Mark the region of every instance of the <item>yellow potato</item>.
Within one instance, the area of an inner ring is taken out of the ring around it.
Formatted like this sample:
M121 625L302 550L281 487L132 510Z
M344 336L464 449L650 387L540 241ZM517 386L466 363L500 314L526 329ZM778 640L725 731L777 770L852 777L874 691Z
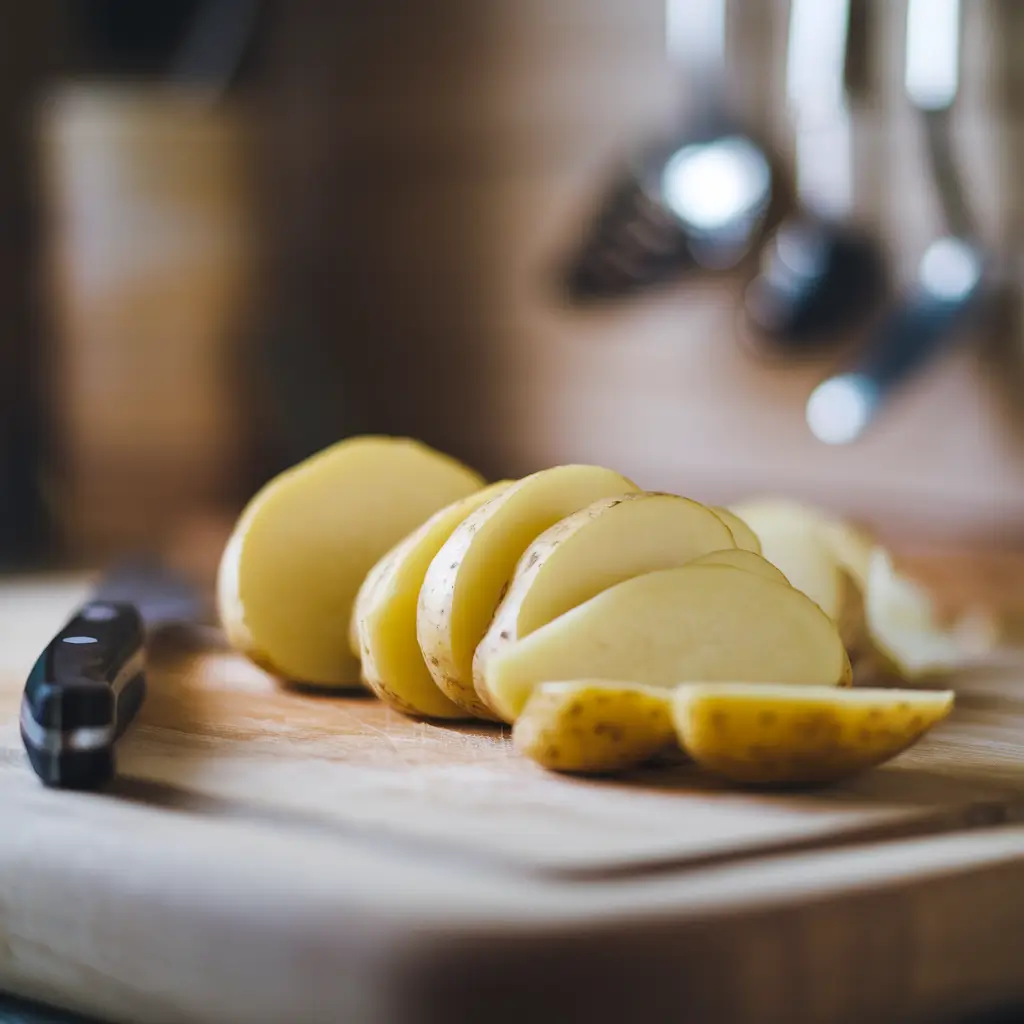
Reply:
M416 620L418 597L429 564L456 527L471 513L509 486L512 481L501 481L456 502L435 514L388 553L371 571L357 599L353 617L364 682L386 703L407 714L436 718L464 718L468 715L440 691L428 670L417 640Z
M466 518L451 535L430 564L421 589L417 613L417 639L432 676L444 694L463 709L479 717L494 718L473 687L473 655L485 633L522 552L544 531L560 520L599 499L639 491L635 484L619 474L597 466L567 465L542 471L517 481Z
M218 610L229 642L269 671L294 681L326 686L359 685L359 665L348 644L347 628L356 594L373 564L394 544L441 507L477 490L485 483L477 473L425 445L408 439L368 436L341 441L268 481L246 506L222 556L218 579Z
M620 583L556 619L486 661L485 684L491 704L506 721L515 721L537 684L555 679L600 678L670 687L689 680L714 681L742 678L754 681L831 685L849 685L850 663L835 626L814 602L792 587L731 566L704 565L657 571Z
M513 728L513 741L517 749L545 768L563 772L602 773L626 769L649 760L674 743L675 735L670 709L670 691L636 684L593 680L542 683L533 693Z
M766 497L747 501L733 506L732 511L741 517L760 536L762 532L779 528L812 532L825 544L835 559L852 577L862 591L865 587L869 560L876 541L862 528L854 525L824 510L803 502L777 497Z
M855 774L890 759L917 741L926 731L948 715L955 701L952 691L940 691L804 687L758 683L713 683L682 685L672 697L673 716L680 744L699 766L737 783L769 785L826 783Z
M474 682L479 696L486 702L484 667L489 657L618 582L652 571L685 565L699 555L735 545L731 533L721 520L704 505L676 495L643 492L602 499L563 519L540 535L521 556L507 591L475 653L473 664Z
M748 549L734 548L715 551L692 560L689 565L725 565L746 570L783 584L789 585L789 581L782 571L762 556Z
M950 630L940 623L931 598L926 589L897 571L888 552L881 546L873 551L869 564L865 596L867 629L882 673L894 674L907 681L955 670L991 652L997 641L997 634L990 622L966 618Z
M745 509L747 521L759 536L763 556L783 573L792 585L815 601L837 624L844 642L852 656L862 650L865 642L865 619L863 594L851 574L837 556L823 532L822 519L798 506L782 503L767 503Z
M367 607L378 583L390 567L391 560L395 557L399 544L387 552L369 571L361 584L354 601L349 621L348 637L350 651L357 658L362 659L361 643L358 628L361 609Z
M756 554L761 554L761 546L758 536L743 519L732 510L722 507L713 507L712 511L721 518L732 533L737 548L750 551Z

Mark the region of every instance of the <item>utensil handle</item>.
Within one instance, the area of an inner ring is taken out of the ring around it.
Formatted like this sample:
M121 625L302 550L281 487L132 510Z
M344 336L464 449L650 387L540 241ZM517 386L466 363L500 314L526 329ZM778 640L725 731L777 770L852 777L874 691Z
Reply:
M107 781L114 773L114 746L140 708L145 694L145 630L142 617L134 605L125 602L93 601L81 607L44 649L29 674L22 699L20 719L21 736L34 771L46 785L63 788L95 788Z

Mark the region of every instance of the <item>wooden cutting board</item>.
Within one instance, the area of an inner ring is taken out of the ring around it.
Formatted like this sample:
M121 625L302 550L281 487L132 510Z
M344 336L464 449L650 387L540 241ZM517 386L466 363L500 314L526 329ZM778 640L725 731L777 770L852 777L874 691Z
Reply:
M644 1005L655 1020L685 994L694 1020L847 1020L852 1009L902 1015L1024 991L1011 950L1024 957L1024 929L978 961L988 917L969 925L913 893L949 884L952 898L980 900L994 871L1024 872L1024 769L1024 667L1011 664L958 677L957 713L923 745L852 783L812 794L756 795L719 787L685 766L649 770L620 781L570 779L545 773L514 753L505 729L441 727L410 721L366 696L330 697L287 690L221 645L217 633L170 628L153 638L149 700L119 753L121 778L105 794L62 794L41 788L24 761L15 721L22 681L36 653L86 592L82 580L7 587L0 599L0 987L128 1021L473 1020L531 1003L520 982L532 974L552 1007L591 1005L593 1019L622 1019ZM1000 896L992 913L1024 915L1024 885L1020 895ZM712 944L686 962L665 960L703 934ZM952 944L969 954L965 967L944 962ZM797 926L798 944L780 947L778 929ZM612 979L630 996L626 1005L606 989ZM869 919L869 950L854 950ZM869 994L851 994L869 972ZM927 917L939 918L937 944Z

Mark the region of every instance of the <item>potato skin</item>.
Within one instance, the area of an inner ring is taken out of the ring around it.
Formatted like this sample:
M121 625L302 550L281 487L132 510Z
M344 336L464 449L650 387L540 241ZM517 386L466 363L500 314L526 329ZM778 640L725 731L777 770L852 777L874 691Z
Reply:
M518 560L536 537L565 517L606 496L638 492L639 488L626 478L610 469L587 465L566 465L549 468L521 479L469 515L450 536L428 568L420 593L417 615L417 634L426 664L438 687L449 699L476 717L498 721L498 717L477 692L473 680L473 657L508 587Z
M602 681L543 683L533 693L513 729L513 741L517 749L543 767L560 772L594 774L612 773L640 765L675 744L668 691L633 684Z
M679 686L672 697L672 713L679 742L694 761L712 773L741 784L767 786L825 784L856 774L889 760L919 740L924 733L948 715L954 703L951 691L913 692L880 689L841 692L830 688L805 688L797 693L794 688L761 684L700 684Z
M605 497L564 518L539 535L523 553L489 627L477 647L472 665L475 691L488 706L498 711L487 688L486 662L539 627L618 582L651 571L679 567L712 552L719 545L733 545L731 531L711 509L683 496L662 492L643 491ZM531 589L552 565L552 575L558 579L559 547L576 544L591 545L590 564L596 570L584 585L577 574L575 600L540 619L530 613ZM593 528L631 522L657 526L631 546L622 544L622 533L609 547L595 547ZM660 551L651 544L660 536L665 546ZM783 581L782 574L770 568Z
M499 721L497 716L460 677L455 651L450 642L451 632L448 628L447 618L451 613L451 602L462 561L473 540L478 524L485 520L492 505L502 501L504 496L500 495L471 513L459 528L455 530L443 549L445 565L433 565L428 570L419 596L417 616L417 632L418 642L429 671L442 692L472 716L484 720Z

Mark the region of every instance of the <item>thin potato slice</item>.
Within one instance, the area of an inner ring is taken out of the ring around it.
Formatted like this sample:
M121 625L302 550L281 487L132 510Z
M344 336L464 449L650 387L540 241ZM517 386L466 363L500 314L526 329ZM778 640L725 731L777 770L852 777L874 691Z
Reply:
M750 683L683 684L672 697L672 712L680 744L695 762L711 772L738 783L768 785L831 783L887 761L917 741L925 732L948 715L955 699L951 691L828 688Z
M995 647L997 634L989 622L967 618L951 629L944 628L939 621L932 599L926 590L914 581L898 573L889 553L879 546L872 554L868 570L866 596L867 629L880 661L880 671L893 673L908 682L927 676L950 672L990 654Z
M386 703L407 714L433 718L467 718L467 713L448 699L437 686L427 668L417 640L416 621L418 597L429 564L456 527L471 513L509 486L512 481L505 480L494 484L439 511L388 553L368 575L366 584L357 599L353 617L364 682Z
M486 702L484 670L488 658L561 615L621 581L653 571L685 565L701 554L734 546L731 530L708 508L690 499L670 494L645 492L603 499L561 520L534 540L520 558L508 590L475 653L473 664L474 682L479 696Z
M732 566L704 565L658 571L620 583L556 619L489 659L485 667L485 682L490 702L506 721L515 722L534 688L542 682L562 679L599 678L669 687L691 680L712 681L742 678L754 681L831 685L849 685L851 665L835 626L815 603L794 588Z
M836 561L851 575L862 591L866 588L868 564L876 540L864 529L813 505L787 498L766 497L749 500L733 506L731 511L740 516L760 537L761 531L770 531L776 528L793 529L813 533L826 545Z
M341 441L277 476L260 489L244 510L222 556L218 580L218 609L228 642L269 671L293 681L322 686L359 686L359 664L349 647L347 629L355 597L369 570L384 552L440 508L483 487L483 479L469 468L421 443L403 438L364 436Z
M750 527L736 512L724 507L713 507L712 511L725 523L733 535L737 547L758 554L762 553L760 541L757 535Z
M783 503L767 503L762 506L753 506L747 510L747 520L759 536L764 557L784 573L790 584L814 600L837 624L844 642L852 657L859 656L867 643L863 594L854 577L837 556L821 525L824 521L804 510L802 506Z
M670 691L636 684L593 680L542 683L533 693L513 729L513 742L518 750L545 768L561 772L608 773L640 765L674 744L675 734L670 711Z
M494 718L493 713L478 696L473 685L473 655L487 629L520 556L538 535L565 517L599 499L639 491L635 484L616 472L596 466L568 465L542 471L519 480L468 516L453 532L430 564L421 589L417 613L418 642L434 681L450 700L477 717Z
M762 556L748 549L735 548L715 551L702 556L693 560L689 565L723 565L730 566L748 571L783 584L790 585L788 579L782 571Z

